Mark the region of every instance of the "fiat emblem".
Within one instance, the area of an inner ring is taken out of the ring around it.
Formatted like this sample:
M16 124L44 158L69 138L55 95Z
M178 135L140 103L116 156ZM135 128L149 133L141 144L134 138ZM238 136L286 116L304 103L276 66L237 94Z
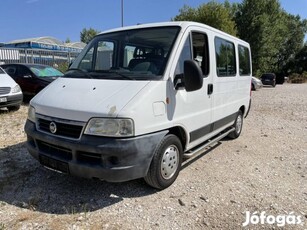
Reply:
M55 134L57 130L57 127L55 122L51 122L49 125L49 129L51 133Z

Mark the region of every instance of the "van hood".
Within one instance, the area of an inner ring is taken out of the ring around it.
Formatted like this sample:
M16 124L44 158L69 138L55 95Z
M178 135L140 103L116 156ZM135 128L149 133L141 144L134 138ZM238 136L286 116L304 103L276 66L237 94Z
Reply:
M32 99L30 103L35 109L37 114L59 118L86 122L93 117L117 117L122 108L141 90L150 82L148 81L114 80L79 79L69 78L59 78L50 84Z

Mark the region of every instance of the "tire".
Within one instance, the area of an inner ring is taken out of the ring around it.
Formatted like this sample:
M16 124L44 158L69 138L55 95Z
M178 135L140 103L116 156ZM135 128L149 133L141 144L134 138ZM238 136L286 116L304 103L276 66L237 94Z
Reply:
M232 138L230 139L235 139L239 137L241 133L243 125L243 114L241 110L239 110L234 124L233 127L236 129L233 132L229 133L228 137Z
M147 184L153 187L161 190L166 188L170 186L176 179L179 173L181 168L182 158L183 152L182 145L178 137L172 134L171 134L164 137L156 149L150 166L147 174L144 178Z
M6 108L11 112L12 111L18 111L20 109L20 105L16 105L18 106L10 106Z
M256 89L253 83L252 85L252 91L256 91Z

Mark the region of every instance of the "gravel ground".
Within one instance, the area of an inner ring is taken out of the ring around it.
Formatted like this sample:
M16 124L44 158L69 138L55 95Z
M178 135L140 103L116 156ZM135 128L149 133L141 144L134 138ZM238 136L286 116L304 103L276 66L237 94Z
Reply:
M252 93L252 108L245 122L241 136L235 140L223 140L196 158L185 162L176 182L166 190L160 191L148 187L142 179L123 183L110 183L92 180L87 180L56 173L43 168L27 153L24 143L26 139L23 128L27 114L27 105L23 105L19 111L10 113L5 110L0 110L0 230L7 229L198 229L241 229L245 219L246 211L259 213L265 211L267 215L285 215L290 214L301 217L303 225L288 224L283 229L307 229L307 88L307 84L296 85L284 84L271 88L267 87ZM275 224L248 225L245 229L269 229L280 228Z

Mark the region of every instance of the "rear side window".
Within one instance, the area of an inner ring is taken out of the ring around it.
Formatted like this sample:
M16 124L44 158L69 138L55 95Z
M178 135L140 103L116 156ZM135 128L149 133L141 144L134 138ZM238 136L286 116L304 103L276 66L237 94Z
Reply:
M216 65L217 77L226 77L235 76L236 74L236 63L235 48L234 43L228 41L221 38L216 37L215 40L216 63Z
M251 71L250 57L250 53L248 48L241 45L238 46L239 60L239 72L240 76L249 75L250 75Z

